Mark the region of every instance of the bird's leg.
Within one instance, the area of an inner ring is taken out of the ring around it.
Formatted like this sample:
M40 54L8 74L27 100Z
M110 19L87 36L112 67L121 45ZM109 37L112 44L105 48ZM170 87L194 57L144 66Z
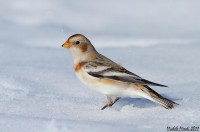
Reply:
M117 97L113 102L111 106L115 104L120 98L121 97Z
M103 110L111 105L113 101L111 97L107 96L106 97L106 105L105 105L100 109Z
M101 110L103 110L108 107L112 107L114 103L115 104L120 98L120 97L115 98L114 102L113 99L111 97L107 96L106 97L107 101L106 105L101 108Z

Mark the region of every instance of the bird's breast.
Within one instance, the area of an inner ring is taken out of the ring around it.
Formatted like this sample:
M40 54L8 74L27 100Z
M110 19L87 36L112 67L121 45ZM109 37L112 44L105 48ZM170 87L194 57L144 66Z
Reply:
M76 69L77 69L79 68L75 68L75 73L77 77L82 83L91 88L95 90L96 89L99 87L99 79L92 76L87 73L81 68L80 69L76 71Z
M78 72L76 73L80 72L80 71L83 67L84 63L78 63L74 65L74 68L75 72Z

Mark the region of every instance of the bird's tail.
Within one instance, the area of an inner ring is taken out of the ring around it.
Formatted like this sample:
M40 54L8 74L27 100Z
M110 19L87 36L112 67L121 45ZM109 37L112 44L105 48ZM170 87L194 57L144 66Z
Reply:
M149 87L147 86L143 86L145 87L141 90L146 93L146 98L150 99L152 101L157 103L161 105L167 109L170 109L174 108L175 105L179 105L178 104L172 101L171 100L164 97L160 95L155 91Z

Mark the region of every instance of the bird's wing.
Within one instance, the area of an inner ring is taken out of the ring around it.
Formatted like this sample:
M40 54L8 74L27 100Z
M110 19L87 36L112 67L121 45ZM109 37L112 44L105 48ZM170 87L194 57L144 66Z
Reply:
M84 69L88 74L94 77L101 78L113 79L114 80L126 82L138 84L144 85L159 86L163 87L167 87L167 86L160 84L159 84L146 80L131 72L122 67L109 59L101 55L101 57L96 58L93 60L85 64Z

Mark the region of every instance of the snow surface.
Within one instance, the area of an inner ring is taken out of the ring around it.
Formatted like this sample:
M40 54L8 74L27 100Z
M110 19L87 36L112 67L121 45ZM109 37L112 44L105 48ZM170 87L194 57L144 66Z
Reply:
M63 43L63 40L70 35L76 33L81 33L86 35L95 43L97 47L130 46L136 45L139 46L161 45L176 44L188 44L200 42L200 19L199 14L200 10L199 6L200 2L199 0L168 0L164 1L156 0L126 0L126 2L123 0L103 0L99 1L89 0L78 0L74 1L66 0L8 0L0 0L0 30L1 28L0 36L2 40L13 43L39 47L57 47L57 43ZM110 43L105 43L105 40Z
M152 0L151 1L145 0L110 1L104 0L98 1L88 0L82 1L56 0L5 0L7 1L0 0L0 111L0 132L80 132L84 131L89 132L108 132L112 131L117 132L148 131L166 131L167 126L200 126L200 95L200 65L200 41L199 37L200 33L199 0L187 1L189 0L170 0L166 1ZM137 74L146 79L169 86L169 88L152 87L162 95L171 99L180 104L176 109L168 110L148 100L139 98L135 99L125 98L116 103L113 107L102 111L100 109L104 104L104 97L101 95L92 91L79 82L73 71L72 58L68 51L60 46L71 35L75 33L80 33L84 34L91 40L98 51L122 65Z
M199 109L200 105L199 99L200 73L199 61L200 51L200 45L185 45L153 46L145 48L138 47L120 48L98 48L99 51L139 75L147 79L164 84L169 85L171 88L163 88L155 87L154 89L165 96L180 104L181 105L171 110L166 109L145 99L134 99L126 98L121 100L112 107L103 111L99 109L104 105L104 98L103 96L88 89L78 81L73 72L72 60L70 55L66 49L61 48L36 48L25 46L17 46L8 42L6 45L0 45L0 122L0 132L27 132L47 132L90 131L94 132L107 131L114 131L118 132L125 131L144 131L148 130L153 131L165 131L167 126L172 126L176 125L187 126L199 125L200 119L199 115L200 113Z

